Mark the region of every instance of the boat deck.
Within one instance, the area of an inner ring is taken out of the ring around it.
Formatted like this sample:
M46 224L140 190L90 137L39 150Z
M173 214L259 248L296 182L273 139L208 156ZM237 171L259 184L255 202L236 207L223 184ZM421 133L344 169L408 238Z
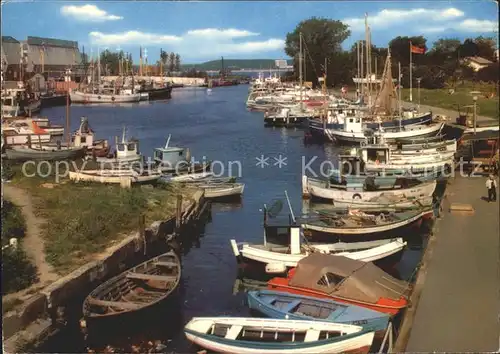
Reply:
M485 177L457 177L452 180L447 192L448 196L443 202L443 219L438 221L435 239L430 247L430 260L425 266L423 288L415 312L406 347L406 352L494 352L500 349L499 297L500 291L499 218L499 202L489 203L481 198L486 196ZM474 212L467 214L449 211L451 203L468 203L474 208Z

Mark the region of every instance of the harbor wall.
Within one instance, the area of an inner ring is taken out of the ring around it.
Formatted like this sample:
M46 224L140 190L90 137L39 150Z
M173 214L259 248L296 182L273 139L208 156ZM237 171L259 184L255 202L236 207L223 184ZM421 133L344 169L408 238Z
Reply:
M167 220L153 222L149 227L139 226L138 231L132 232L119 243L108 248L94 260L80 267L74 271L42 289L24 302L17 310L6 313L3 317L4 350L8 353L21 352L25 348L35 348L46 340L60 331L66 324L65 308L76 298L82 297L82 293L88 293L88 289L101 283L125 270L134 259L142 257L157 250L155 243L162 240L169 241L178 236L182 237L182 229L195 225L207 210L209 206L202 190L197 190L190 200L178 200L180 207L176 216Z

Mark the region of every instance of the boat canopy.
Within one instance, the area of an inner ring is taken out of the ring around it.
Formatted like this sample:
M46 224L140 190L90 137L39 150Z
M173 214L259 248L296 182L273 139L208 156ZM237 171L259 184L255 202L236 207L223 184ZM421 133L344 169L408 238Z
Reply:
M381 298L390 298L398 301L408 289L408 283L394 278L380 269L372 263L355 260L341 256L336 256L319 253L314 253L299 261L294 274L289 283L290 286L303 287L342 297L349 298L370 303L376 303Z

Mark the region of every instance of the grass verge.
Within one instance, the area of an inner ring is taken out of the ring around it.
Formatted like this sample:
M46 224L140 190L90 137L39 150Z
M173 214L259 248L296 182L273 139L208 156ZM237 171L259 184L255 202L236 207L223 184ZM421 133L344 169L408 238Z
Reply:
M55 180L50 174L47 178L34 177L28 178L23 176L20 166L11 167L15 173L11 183L28 191L33 197L35 213L46 221L43 231L46 259L59 274L66 274L92 259L94 255L101 252L115 241L119 241L120 237L138 228L140 215L145 215L147 225L156 220L164 220L175 216L177 194L182 194L184 199L189 198L195 190L174 185L157 188L150 186L140 186L129 189L119 188L121 186L84 183L73 183L66 179L59 183L50 183Z
M450 94L448 88L444 89L420 89L420 104L431 106L457 111L459 106L469 105L473 105L473 95L477 96L477 114L480 116L484 116L499 119L499 108L498 97L486 98L485 95L491 92L493 92L490 86L479 86L475 87L456 87L454 93ZM409 89L402 89L402 99L405 101L409 101ZM413 87L413 102L418 103L418 89ZM475 91L482 93L470 94Z

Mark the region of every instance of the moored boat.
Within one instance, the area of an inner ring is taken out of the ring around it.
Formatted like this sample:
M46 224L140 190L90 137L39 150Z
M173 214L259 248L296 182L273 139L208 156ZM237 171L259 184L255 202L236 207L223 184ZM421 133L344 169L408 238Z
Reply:
M328 299L321 299L308 296L292 294L284 292L269 290L254 290L248 292L247 297L249 308L271 318L298 320L314 320L362 326L365 330L369 330L381 333L387 329L390 315L359 306L340 302Z
M350 259L346 257L336 256L314 253L298 262L297 267L290 271L287 278L273 278L268 283L268 289L291 293L328 299L356 305L377 311L394 315L407 306L408 302L408 294L410 286L407 282L396 279L389 275L373 264Z
M70 170L69 175L69 179L75 181L104 183L107 184L122 184L126 183L135 184L147 184L156 182L162 175L158 172L146 172L141 173L131 169L123 169L119 170L115 169L103 169L99 170L84 170L75 172Z
M399 259L406 245L402 238L390 239L362 242L353 242L347 243L341 242L326 244L303 242L303 238L300 234L300 227L291 224L289 234L288 243L279 243L276 239L266 237L269 226L266 227L263 244L252 244L245 242L237 243L233 238L230 242L234 253L238 260L245 262L254 262L264 265L267 273L284 273L288 268L296 267L298 262L314 252L346 257L366 262L382 261L389 257Z
M410 199L417 199L432 196L437 184L435 180L430 182L420 183L402 178L396 179L394 185L360 184L349 184L345 185L333 184L328 180L326 181L303 176L303 193L318 198L330 200L346 200L369 201L375 198L383 195L388 196L395 196L404 197Z
M301 221L304 230L319 232L328 234L345 235L362 235L367 236L396 230L409 225L425 217L433 216L433 211L431 207L412 210L383 209L375 210L365 210L365 211L345 209L316 210L310 214L302 216Z
M11 147L6 149L5 152L7 159L20 161L41 160L47 161L64 160L71 160L85 156L85 148L83 147L49 146L48 145L37 147L33 145L32 147Z
M141 98L141 93L127 94L113 94L84 92L75 90L70 92L70 98L72 103L124 103L139 102Z
M267 354L290 353L367 353L373 341L374 332L366 330L358 326L316 321L287 320L263 318L213 317L203 318L195 317L185 326L184 331L188 340L204 348L221 353L263 353Z
M200 184L196 187L203 189L205 193L205 197L210 199L221 198L238 197L242 195L246 184L240 183L207 183L203 184Z
M181 266L179 258L174 252L171 251L148 260L124 272L100 285L87 296L83 304L83 314L86 319L94 319L108 317L117 317L129 313L145 309L164 301L169 298L177 288L179 284L181 276Z

